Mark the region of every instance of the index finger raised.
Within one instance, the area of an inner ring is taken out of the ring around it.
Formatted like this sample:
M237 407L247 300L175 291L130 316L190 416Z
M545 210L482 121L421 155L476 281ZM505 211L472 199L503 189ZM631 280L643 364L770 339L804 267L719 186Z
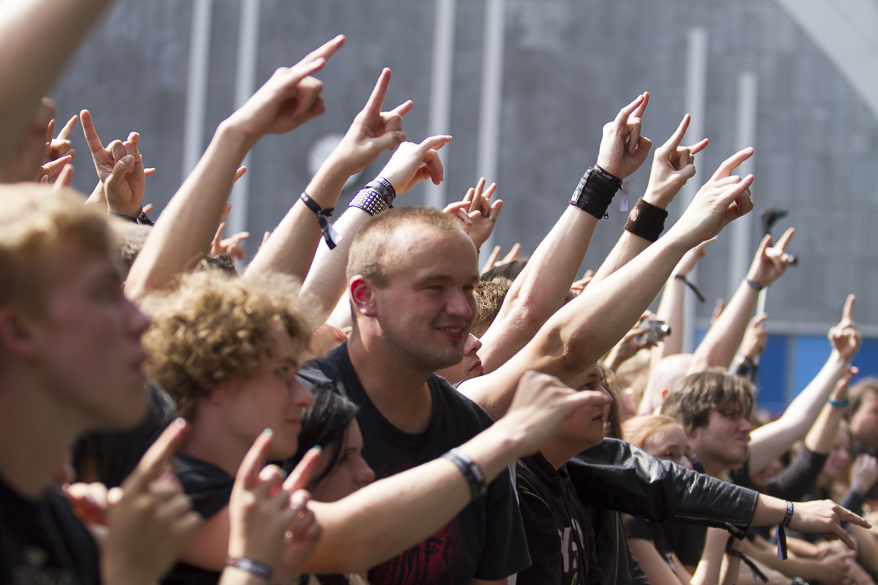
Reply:
M103 149L103 145L98 135L89 111L84 109L80 113L81 123L83 131L88 147L93 154Z
M74 115L65 125L58 134L57 138L62 140L67 138L78 120L78 116Z
M378 78L364 109L367 112L374 115L378 115L381 111L391 76L391 70L388 68L384 68Z
M265 429L257 438L245 456L238 470L236 481L240 481L246 489L256 483L260 472L267 462L268 454L270 448L273 441L273 432L269 429Z
M787 244L788 244L795 232L794 228L790 227L784 232L778 241L774 248L782 252L783 252Z
M172 458L181 445L188 432L189 426L187 421L182 418L177 418L169 425L143 456L135 469L124 482L123 486L124 490L142 491L166 469Z
M853 321L853 311L854 303L856 298L855 294L849 294L846 299L843 309L842 314L842 321Z
M340 34L322 45L304 57L299 63L303 63L320 58L328 59L330 57L345 43L345 36Z
M742 163L753 155L754 151L753 147L748 147L741 150L725 160L718 168L711 178L711 180L717 180L727 177Z
M691 121L691 116L687 113L684 117L679 125L666 144L668 146L673 150L679 147L687 131Z
M636 99L620 110L614 121L618 124L626 124L628 119L633 112L640 106L644 99L644 95L640 94Z
M310 480L315 470L321 455L321 449L318 445L310 449L292 471L284 483L283 488L290 493L305 488Z

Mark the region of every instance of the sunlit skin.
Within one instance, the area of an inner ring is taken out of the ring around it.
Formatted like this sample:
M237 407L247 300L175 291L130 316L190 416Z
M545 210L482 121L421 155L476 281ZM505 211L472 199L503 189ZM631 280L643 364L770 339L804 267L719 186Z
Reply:
M481 342L478 337L470 333L464 348L464 355L462 360L457 364L436 371L437 374L443 377L451 384L456 384L465 380L480 376L484 373L484 368L477 352L481 347Z
M375 480L375 473L362 457L363 437L356 419L349 423L345 432L342 446L333 470L318 482L309 484L308 488L315 500L323 502L332 502L337 501L353 493ZM326 461L321 461L314 473L314 477L321 477L325 472Z
M58 243L49 268L51 280L44 313L30 320L36 348L40 355L41 374L57 398L73 407L68 416L81 416L89 428L117 429L132 428L144 415L147 408L142 388L145 378L142 367L147 356L139 340L149 325L149 319L123 294L121 277L118 269L109 258L62 239Z

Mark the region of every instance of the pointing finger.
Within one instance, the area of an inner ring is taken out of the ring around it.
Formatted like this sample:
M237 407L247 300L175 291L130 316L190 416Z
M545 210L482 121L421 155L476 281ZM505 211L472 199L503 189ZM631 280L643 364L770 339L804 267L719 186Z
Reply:
M724 161L718 168L711 178L711 180L718 180L729 176L733 170L753 155L754 151L753 147L748 147L736 153Z
M694 155L703 150L709 143L709 139L706 138L695 144L689 147L690 154Z
M642 93L633 101L625 107L621 109L614 121L618 125L625 125L631 115L644 100L644 96Z
M90 150L93 155L103 149L103 145L98 135L89 111L84 109L80 112L80 116L82 123L83 132Z
M67 138L78 120L78 116L74 115L65 125L58 134L57 138L60 140L67 139Z
M321 448L318 446L314 446L307 452L299 463L292 471L283 485L284 489L290 493L305 488L310 480L315 470L321 454Z
M672 151L677 149L680 145L690 124L691 118L690 114L686 114L679 125L666 144Z
M853 321L853 311L854 303L856 298L855 294L849 294L846 299L843 309L842 316L842 321Z
M148 485L164 471L172 458L181 445L190 427L184 418L177 418L169 425L143 456L135 469L123 483L123 488L126 492L130 490L136 492L145 491Z
M381 113L381 109L385 98L391 75L391 70L388 68L384 68L381 73L369 98L364 109L369 117L377 116Z
M795 229L791 227L786 230L783 234L778 241L778 243L774 246L778 251L783 252L786 246L789 242L795 232Z

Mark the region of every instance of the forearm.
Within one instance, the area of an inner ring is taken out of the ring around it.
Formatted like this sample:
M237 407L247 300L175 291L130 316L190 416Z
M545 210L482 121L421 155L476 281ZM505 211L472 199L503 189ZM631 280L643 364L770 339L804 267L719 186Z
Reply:
M822 409L816 421L809 431L805 438L805 446L814 453L827 454L830 452L838 430L839 425L844 416L845 408L836 407L827 402Z
M8 0L0 4L0 79L4 80L0 93L0 126L4 129L0 143L0 164L6 162L15 150L34 117L41 97L47 93L87 32L112 0Z
M250 263L245 274L247 278L274 273L279 273L295 276L304 281L309 272L321 237L321 231L316 214L297 198L286 215ZM305 189L305 193L322 208L334 208L346 181L350 175L341 164L330 158L321 167ZM331 251L330 257L339 256L341 251L337 248ZM349 248L349 238L343 233L346 237L338 245L346 244ZM343 255L342 263L346 265L347 249ZM326 246L326 253L330 252Z
M362 571L391 558L433 534L463 509L471 500L471 492L467 481L455 464L443 457L376 482L333 504L313 504L314 511L323 528L323 535L313 556L305 566L307 572L333 572ZM492 427L458 448L471 457L481 468L489 482L507 470L507 464L519 456L516 441L505 437L502 429Z
M479 354L486 371L490 372L504 363L525 345L553 313L562 305L579 270L599 219L569 204L561 217L533 254L521 274L515 280L509 290L497 318L482 338L482 347Z
M668 280L665 285L656 315L658 319L663 320L669 326L671 331L659 346L659 359L669 355L682 353L683 343L684 319L684 308L686 285L681 279L677 278L674 273Z
M746 282L742 281L732 298L720 315L710 328L696 350L688 372L690 374L704 371L713 367L729 368L740 345L758 298L758 292Z
M313 266L303 284L303 301L310 304L309 309L315 317L314 323L326 321L344 295L346 284L346 268L351 244L356 234L362 226L371 216L361 208L351 207L335 222L334 227L344 237L332 251L323 243L318 246Z
M726 545L730 536L728 532L720 529L713 528L707 530L707 536L701 559L694 574L689 582L690 585L712 585L719 582Z
M803 439L814 422L838 379L842 376L848 364L834 349L828 360L810 383L789 405L780 419L752 431L750 445L750 467L753 472L761 470L773 460L789 449L795 441Z
M222 210L231 190L237 169L246 154L256 141L225 121L220 126L203 157L175 195L159 218L131 269L126 284L126 294L133 299L139 299L168 283L204 254L214 236Z
M651 242L639 236L632 234L626 230L625 229L616 244L599 268L595 275L588 285L591 286L603 280L623 266L639 254L649 246Z
M672 237L665 237L651 246L599 284L590 283L584 293L566 305L553 316L524 351L529 351L534 360L531 367L557 376L570 385L575 385L580 377L630 329L657 295L665 281L689 246Z

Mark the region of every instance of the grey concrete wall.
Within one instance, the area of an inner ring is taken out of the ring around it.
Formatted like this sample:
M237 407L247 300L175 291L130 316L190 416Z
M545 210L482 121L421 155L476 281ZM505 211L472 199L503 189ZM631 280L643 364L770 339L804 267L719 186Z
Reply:
M530 253L562 211L583 170L595 161L603 124L637 94L647 89L653 96L644 119L644 133L660 145L683 117L686 35L692 26L706 27L709 36L708 81L705 131L712 143L699 159L697 180L704 180L734 149L736 78L743 70L757 73L759 88L754 197L758 209L770 202L792 210L784 224L799 228L791 248L802 260L772 289L769 304L772 319L790 322L833 322L846 292L858 293L857 320L878 325L878 229L877 180L878 123L820 51L771 0L507 0L500 157L497 181L506 204L497 232L497 243L507 247L519 240ZM387 106L412 98L416 105L404 122L409 139L421 140L427 132L434 3L427 0L263 0L258 82L263 82L277 66L289 64L340 31L348 36L347 44L319 75L325 84L326 115L286 136L266 138L252 153L250 229L255 234L272 228L307 182L306 155L313 142L328 133L343 133L364 102L383 65L394 70ZM146 163L160 170L148 183L147 200L162 208L180 182L192 0L119 0L80 52L55 92L61 119L90 107L104 142L139 130ZM455 136L445 158L449 194L461 194L475 181L485 0L458 0L451 133ZM216 125L233 107L239 0L214 1L206 143ZM710 299L726 295L727 237L713 245L698 281ZM615 207L596 233L584 267L596 267L620 235L625 216ZM96 181L79 131L76 187L89 192ZM648 177L648 163L633 176L632 194L642 193ZM402 202L421 203L422 190L402 197ZM753 216L753 251L759 240L757 220ZM711 304L698 309L700 319L709 316ZM386 155L365 172L378 172Z

